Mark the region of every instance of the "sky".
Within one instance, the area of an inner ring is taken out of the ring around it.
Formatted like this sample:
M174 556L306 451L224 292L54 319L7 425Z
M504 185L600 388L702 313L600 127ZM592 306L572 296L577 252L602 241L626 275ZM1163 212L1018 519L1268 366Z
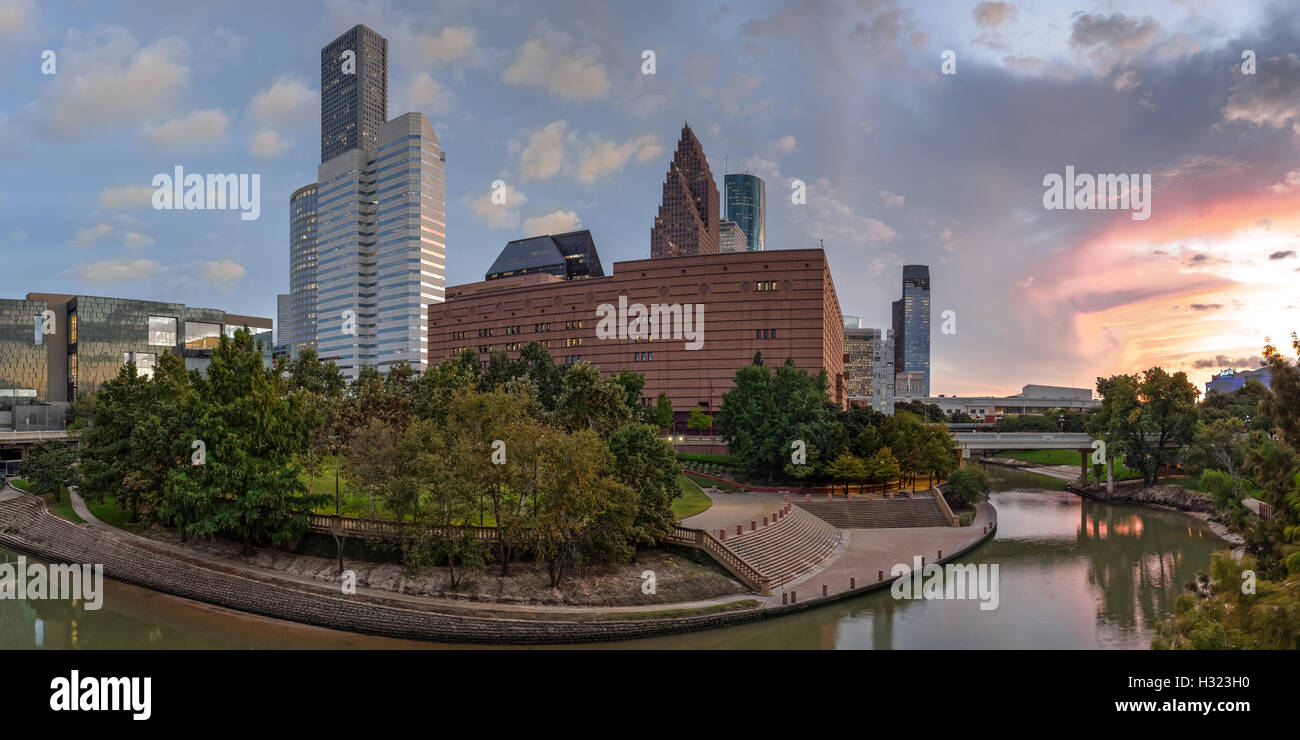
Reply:
M429 116L448 159L447 285L478 281L509 239L588 227L605 265L649 256L649 232L683 121L698 134L720 188L724 172L749 171L767 181L767 249L826 247L842 312L887 329L904 264L929 264L932 284L932 394L1009 394L1030 383L1093 387L1096 377L1159 366L1186 371L1198 386L1223 367L1256 368L1266 337L1284 347L1300 323L1300 15L1286 2L893 2L889 0L494 1L300 0L147 0L128 2L0 0L0 297L59 292L153 299L274 318L277 293L288 292L288 197L314 179L319 158L319 48L359 22L389 39L389 118L414 110ZM260 174L261 214L152 209L153 177L179 166L187 172ZM1143 221L1126 209L1047 209L1045 177L1075 173L1151 175L1150 216ZM490 201L494 180L506 183L506 206ZM806 185L806 203L792 202L796 179ZM654 51L655 75L642 73L646 50Z

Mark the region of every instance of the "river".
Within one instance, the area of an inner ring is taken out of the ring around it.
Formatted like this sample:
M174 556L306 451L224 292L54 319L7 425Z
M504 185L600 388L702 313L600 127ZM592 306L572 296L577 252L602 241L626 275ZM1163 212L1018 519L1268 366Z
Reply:
M981 648L1148 649L1157 623L1172 612L1174 600L1185 584L1207 570L1212 553L1228 549L1201 521L1180 513L1096 503L1064 491L1062 481L1014 469L988 467L997 485L990 497L1000 519L996 538L968 554L962 562L999 565L999 601L997 610L981 610L977 600L896 600L886 590L787 617L718 630L586 647L661 649L791 648L800 649L946 649ZM0 649L80 649L441 648L450 646L369 637L245 615L109 581L101 610L92 611L70 602L0 600ZM14 561L18 554L0 549L0 560Z

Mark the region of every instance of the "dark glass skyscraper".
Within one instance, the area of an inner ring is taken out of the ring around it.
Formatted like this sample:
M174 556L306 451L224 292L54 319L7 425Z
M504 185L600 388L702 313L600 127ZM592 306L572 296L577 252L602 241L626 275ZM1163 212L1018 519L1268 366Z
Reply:
M748 251L763 251L765 247L765 184L762 179L750 174L726 174L725 180L727 219L736 223L746 238L746 247Z
M904 265L902 286L903 296L900 302L895 302L895 325L901 317L902 327L901 341L897 341L896 346L902 345L901 364L896 367L896 373L921 373L921 394L928 397L930 393L930 318L931 314L930 295L930 277L927 265Z
M380 128L387 122L387 40L364 25L357 25L321 49L321 162L325 162L351 149L375 150L378 146ZM350 51L356 56L352 59L345 53Z
M699 141L688 125L684 125L678 145L664 182L662 200L651 231L651 258L701 254L715 254L720 252L720 196Z

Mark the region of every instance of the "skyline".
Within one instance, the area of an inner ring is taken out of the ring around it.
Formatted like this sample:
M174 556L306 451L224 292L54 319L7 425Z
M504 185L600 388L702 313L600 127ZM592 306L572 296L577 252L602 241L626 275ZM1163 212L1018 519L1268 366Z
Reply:
M59 9L0 0L0 41L5 41L0 152L12 162L0 184L0 238L11 268L27 289L220 305L247 315L275 316L275 295L288 291L288 194L316 178L319 48L359 22L389 39L390 113L425 112L447 150L447 285L477 282L508 240L590 228L607 263L645 257L664 170L683 120L693 123L720 189L725 172L751 171L768 182L768 250L814 247L824 238L843 312L885 330L903 263L932 266L934 313L956 310L958 334L932 334L932 394L1006 395L1029 383L1091 387L1093 377L1160 366L1188 370L1198 387L1224 367L1252 368L1267 335L1277 344L1295 330L1300 128L1300 32L1281 6L1184 11L1175 3L1146 3L1117 16L1104 4L945 3L929 9L829 3L854 24L805 3L765 3L743 11L719 3L660 15L628 5L614 11L578 1L538 10L511 4L513 24L493 24L499 13L446 2L430 15L396 3L294 3L242 14L242 3ZM261 173L261 216L244 222L233 212L167 212L148 208L151 176L179 165L192 172ZM1042 211L1043 177L1070 166L1082 172L1154 173L1151 218L1137 222L1126 213ZM491 182L504 180L514 207L491 206ZM792 205L787 184L797 176L809 186L807 204ZM1240 74L1240 49L1254 50L1259 68L1253 79ZM58 73L40 75L41 51L57 51ZM955 49L958 74L942 76L940 54ZM643 49L656 50L657 74L641 75Z

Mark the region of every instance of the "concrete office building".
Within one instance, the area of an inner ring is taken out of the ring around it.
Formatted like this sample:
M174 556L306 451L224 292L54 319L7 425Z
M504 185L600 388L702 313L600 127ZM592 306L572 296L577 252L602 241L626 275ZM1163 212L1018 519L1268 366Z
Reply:
M642 403L652 405L660 392L668 394L681 427L695 405L715 415L738 367L750 364L758 351L768 366L778 366L788 359L813 373L827 370L830 399L847 408L843 371L844 337L841 312L825 254L820 248L647 259L615 263L612 275L571 282L545 272L451 287L446 302L429 306L430 363L437 363L468 347L486 364L495 349L514 359L525 344L539 341L559 364L587 363L597 365L606 376L626 369L645 374ZM689 338L660 326L658 333L642 339L625 330L622 337L600 338L601 305L616 308L621 302L630 309L636 304L678 307L676 315L685 318L685 306L691 306L698 332L699 349L688 349Z
M276 347L286 346L290 337L292 322L292 296L288 294L277 294L277 311L274 330L275 342Z
M316 349L316 318L318 253L317 246L317 184L313 183L297 189L290 197L290 276L291 315L288 323L278 327L280 333L278 343L290 347L295 354L302 349Z
M353 149L375 150L379 143L379 130L387 120L387 40L364 25L357 25L321 49L321 162L325 162Z
M894 410L895 390L895 376L894 353L895 340L892 330L886 330L884 338L872 347L872 372L873 378L870 404L872 408L887 415L892 415Z
M861 320L857 319L851 327L846 319L845 336L845 359L846 389L850 402L860 404L869 402L872 395L875 381L874 364L877 348L881 341L881 333L879 329L861 327Z
M749 251L765 251L765 183L761 178L745 173L740 174L726 174L724 179L726 194L726 219L736 223L745 235L746 247Z
M734 221L724 220L719 225L719 235L720 253L731 253L747 251L745 234Z

